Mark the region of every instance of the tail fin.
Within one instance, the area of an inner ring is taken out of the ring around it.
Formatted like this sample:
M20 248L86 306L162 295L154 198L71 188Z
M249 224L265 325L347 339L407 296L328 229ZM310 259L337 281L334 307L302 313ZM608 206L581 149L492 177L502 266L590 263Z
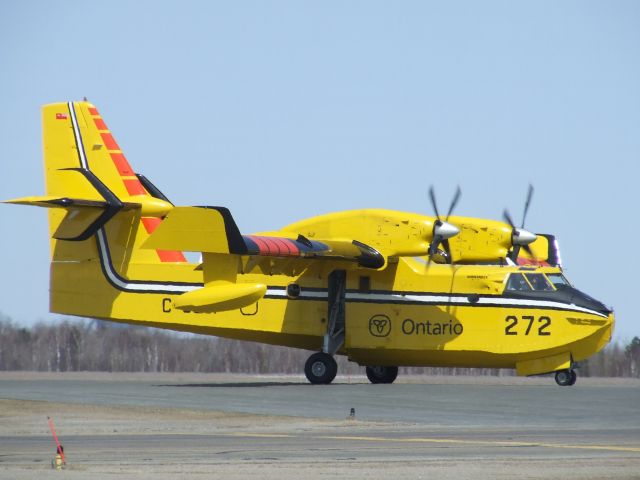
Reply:
M192 244L166 242L149 247L144 245L174 206L150 181L134 172L97 109L87 102L69 102L43 106L42 112L46 195L21 198L8 202L48 208L51 238L50 307L52 312L122 321L149 323L159 311L163 316L171 311L169 296L194 292L175 307L187 311L215 311L248 305L264 295L266 287L262 285L238 286L229 281L237 272L237 257L231 256L231 245L224 251L227 255L215 264L216 278L207 278L212 269L199 269L187 262L182 252L161 248L181 248ZM227 224L234 228L234 239L247 250L241 236L226 209L218 208L216 220L212 227L221 248L229 242ZM205 279L222 288L203 290ZM165 323L190 323L165 316Z
M136 175L95 106L87 102L68 102L47 105L42 108L42 115L46 196L20 198L8 202L53 208L50 214L51 237L55 240L83 241L92 237L121 210L137 210L147 235L157 227L161 220L173 207L166 197L142 175ZM186 262L181 252L157 251L160 261Z
M75 196L86 192L78 182L69 181L67 175L63 172L79 168L93 173L120 201L129 201L146 197L147 193L138 179L95 106L86 102L70 102L47 105L42 110L44 152L47 195L56 195Z

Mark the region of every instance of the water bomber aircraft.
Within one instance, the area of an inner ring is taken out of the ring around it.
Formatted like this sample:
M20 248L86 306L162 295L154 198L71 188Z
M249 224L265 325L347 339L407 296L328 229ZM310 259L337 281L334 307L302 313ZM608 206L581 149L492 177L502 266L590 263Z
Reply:
M576 364L602 349L610 340L614 323L613 310L573 286L563 273L556 238L549 234L535 234L523 229L533 190L529 190L520 228L505 210L504 221L451 215L461 195L458 189L445 215L440 215L433 187L429 193L435 216L380 209L366 209L331 213L299 221L274 231L243 235L227 207L215 206L175 206L147 177L134 171L96 107L87 101L49 104L42 108L46 194L6 201L10 203L47 207L50 227L50 310L57 313L292 347L312 351L303 369L311 384L331 384L337 373L336 354L365 366L371 383L393 383L401 366L428 366L514 368L520 376L554 373L558 385L574 385ZM188 262L183 252L201 252L201 263Z

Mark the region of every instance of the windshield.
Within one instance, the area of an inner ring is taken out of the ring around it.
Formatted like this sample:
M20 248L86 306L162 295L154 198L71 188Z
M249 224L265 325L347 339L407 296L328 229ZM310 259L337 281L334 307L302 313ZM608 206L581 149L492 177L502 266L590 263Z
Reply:
M543 274L524 274L534 290L539 291L553 291L554 287L551 284Z
M514 291L519 292L535 290L536 291L553 291L563 286L569 286L569 284L565 277L561 274L550 274L546 275L541 273L513 273L509 275L506 286L506 291Z
M556 288L561 288L564 286L570 286L570 284L566 278L560 273L554 273L550 274L547 274L547 277Z

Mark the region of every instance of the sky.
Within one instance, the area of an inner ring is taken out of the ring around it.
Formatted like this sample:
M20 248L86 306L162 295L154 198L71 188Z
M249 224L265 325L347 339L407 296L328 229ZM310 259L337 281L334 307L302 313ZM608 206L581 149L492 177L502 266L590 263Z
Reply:
M566 275L580 289L616 308L616 338L624 340L640 334L633 287L638 269L638 161L640 157L640 3L635 1L395 1L254 1L214 2L196 1L38 1L0 2L0 199L43 194L40 105L86 97L97 106L135 170L151 179L176 205L227 205L243 233L277 229L300 219L334 211L361 208L387 208L431 215L428 187L434 185L443 210L459 184L463 193L456 215L500 219L506 206L519 223L529 182L536 187L526 226L528 230L555 234L559 238ZM48 312L48 231L45 210L0 204L0 312L25 325L57 318Z

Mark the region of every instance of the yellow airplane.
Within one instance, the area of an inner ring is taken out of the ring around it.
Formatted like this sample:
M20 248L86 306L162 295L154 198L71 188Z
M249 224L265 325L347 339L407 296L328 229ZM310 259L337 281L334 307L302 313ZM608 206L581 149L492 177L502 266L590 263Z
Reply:
M46 195L7 201L48 208L51 239L50 306L52 312L313 350L304 368L311 384L330 384L338 373L334 355L343 355L363 366L371 383L393 383L400 366L432 366L514 368L520 376L554 373L558 385L575 384L575 365L603 348L611 338L614 321L612 310L572 286L562 274L557 244L552 235L535 235L516 225L505 211L506 222L450 216L460 196L458 191L444 219L439 215L433 190L429 191L436 217L388 210L372 209L333 213L304 220L273 232L242 235L228 209L221 207L176 207L144 176L134 172L95 106L85 101L45 105L42 110ZM202 252L202 263L189 263L182 252Z

